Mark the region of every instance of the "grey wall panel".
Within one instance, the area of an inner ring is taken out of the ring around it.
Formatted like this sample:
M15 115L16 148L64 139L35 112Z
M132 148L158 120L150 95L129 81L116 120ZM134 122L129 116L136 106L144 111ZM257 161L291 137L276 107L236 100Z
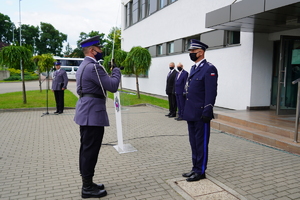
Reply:
M265 10L266 11L281 7L295 3L296 3L300 2L299 0L265 0L266 3Z
M225 31L223 30L215 30L217 31L213 31L201 34L200 39L201 37L201 41L206 44L211 48L215 47L219 47L224 46Z
M240 19L245 17L250 16L255 14L264 12L265 2L264 0L245 0L241 1L231 5L231 20L235 20Z
M157 53L156 50L157 52L157 47L155 46L150 46L148 50L149 50L149 52L152 57L156 57Z
M206 14L206 22L205 27L207 28L218 25L225 23L230 21L230 6L226 6L226 7L221 8L217 10L210 12Z
M163 43L162 45L163 47L162 51L162 55L166 55L167 53L167 43Z
M174 53L179 53L183 52L183 39L177 39L179 40L175 40L174 43Z

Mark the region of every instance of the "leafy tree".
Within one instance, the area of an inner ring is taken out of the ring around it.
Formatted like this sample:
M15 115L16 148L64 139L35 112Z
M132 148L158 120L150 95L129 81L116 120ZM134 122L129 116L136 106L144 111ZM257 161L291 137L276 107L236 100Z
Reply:
M121 29L117 27L113 27L110 31L110 32L107 37L107 39L105 39L105 43L106 43L103 49L104 55L105 56L109 55L112 51L113 49L116 50L121 49Z
M36 27L31 25L22 24L21 27L21 37L22 45L30 45L33 47L32 49L35 54L36 48L36 46L40 43L39 38L40 30L39 32L39 28L37 25ZM15 37L15 39L20 45L20 37L19 37ZM19 27L16 31L17 35L18 36L19 36L20 32L20 31Z
M61 51L62 53L63 43L63 42L67 40L67 35L62 33L57 30L50 24L41 22L41 26L40 27L41 31L40 36L40 41L37 45L37 53L40 54L44 54L51 53L58 56L62 56Z
M10 68L16 68L21 65L19 64L21 63L17 61L21 61L23 66L21 72L23 79L22 79L23 99L23 103L25 104L27 103L26 96L25 83L24 76L24 72L25 68L29 66L30 64L27 63L31 63L32 51L24 46L18 46L12 45L10 46L3 47L1 51L0 52L0 63Z
M70 55L71 55L73 51L69 43L68 43L65 48L65 49L64 53L63 51L64 57L70 57Z
M128 52L126 59L120 64L125 67L123 71L124 74L135 74L136 80L136 86L137 90L138 98L140 98L139 85L138 81L138 77L140 74L144 74L149 70L151 63L151 56L148 50L142 47L138 46L136 47L132 47L132 48L129 53Z
M1 13L0 14L0 42L11 43L13 38L12 26L15 26L13 22L11 22L10 17ZM14 29L15 31L15 28Z
M55 59L54 59L52 54L41 54L43 55L38 55L31 58L38 67L38 72L40 76L41 72L46 71L47 73L47 78L49 78L49 72L53 66ZM42 90L41 87L41 80L39 77L39 81L40 91ZM49 91L49 85L47 82L47 88Z
M114 63L118 66L116 67L121 67L122 62L126 59L127 53L127 52L120 49L118 49L114 51ZM108 73L110 74L111 72L111 68L110 63L112 59L112 54L111 54L108 56L104 57L104 60L103 65Z

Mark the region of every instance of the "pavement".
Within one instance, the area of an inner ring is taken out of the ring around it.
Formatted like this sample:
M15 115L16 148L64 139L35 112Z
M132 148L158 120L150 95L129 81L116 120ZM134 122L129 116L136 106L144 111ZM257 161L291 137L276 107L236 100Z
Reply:
M209 157L207 173L207 179L189 183L180 174L191 170L191 152L189 144L186 122L176 120L165 117L167 110L152 106L121 107L122 119L123 142L137 150L132 152L121 153L115 148L118 143L115 114L112 100L107 100L107 110L110 120L110 127L106 127L103 142L95 172L94 182L105 184L108 195L102 200L150 200L169 199L181 200L250 199L281 199L300 199L300 156L276 149L212 129L209 147ZM73 121L75 109L67 109L62 115L53 115L54 110L50 108L49 115L43 115L46 109L19 110L8 112L0 112L0 200L20 199L24 200L39 199L80 199L81 181L78 168L79 128ZM0 93L5 93L9 87L17 87L8 83L0 83ZM27 88L38 88L38 83L32 82L26 82ZM75 93L75 82L69 82L69 89Z

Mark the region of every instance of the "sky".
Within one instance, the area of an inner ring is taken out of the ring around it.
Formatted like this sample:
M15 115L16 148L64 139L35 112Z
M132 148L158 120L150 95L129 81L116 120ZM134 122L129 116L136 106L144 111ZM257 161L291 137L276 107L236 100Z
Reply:
M67 41L73 49L77 47L77 40L79 40L80 32L88 33L92 31L98 31L107 35L110 31L112 27L121 26L121 0L0 0L0 13L9 16L11 21L16 25L18 29L20 22L20 12L21 14L21 23L36 26L40 26L40 22L49 23L53 25L58 31L67 35ZM68 45L64 42L64 46Z

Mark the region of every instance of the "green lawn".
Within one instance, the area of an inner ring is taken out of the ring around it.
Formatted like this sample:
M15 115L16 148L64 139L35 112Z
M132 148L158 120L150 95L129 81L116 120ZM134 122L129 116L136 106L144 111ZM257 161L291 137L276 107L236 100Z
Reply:
M48 90L44 90L43 89L41 93L38 89L34 91L26 91L27 103L23 105L23 97L22 92L16 92L10 93L0 94L0 109L6 109L27 108L31 108L46 107L47 91ZM78 99L71 91L67 90L65 90L65 107L75 107L76 103ZM54 96L54 94L50 89L48 92L48 106L51 107L56 107Z
M27 108L31 108L46 107L46 90L41 91L37 90L35 91L26 91L27 100L27 104L23 104L23 97L22 92L16 92L10 93L0 94L0 109L6 109ZM168 108L168 101L163 99L141 94L138 100L136 93L125 91L120 91L120 101L122 106L127 106L141 104L150 104L158 106L164 108ZM78 99L73 93L68 90L65 90L65 107L75 107L76 103ZM48 93L48 107L56 107L55 102L53 91L49 90ZM108 97L113 99L113 93L108 92Z

